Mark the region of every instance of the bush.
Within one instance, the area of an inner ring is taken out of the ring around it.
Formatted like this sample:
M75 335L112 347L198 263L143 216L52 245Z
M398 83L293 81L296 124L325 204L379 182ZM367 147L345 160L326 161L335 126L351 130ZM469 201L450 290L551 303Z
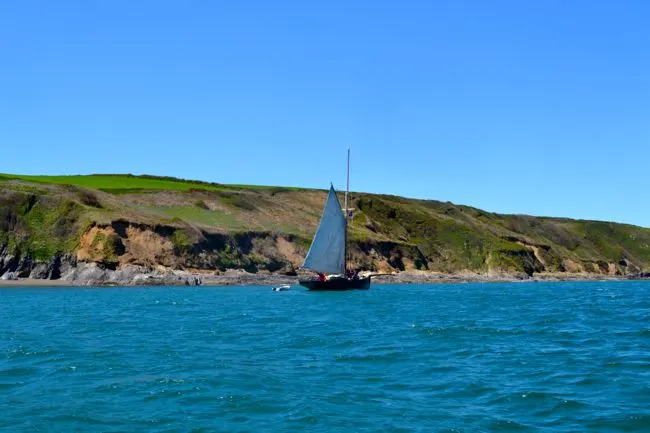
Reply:
M78 196L82 204L96 208L100 209L104 208L97 196L93 193L89 191L85 190L78 190Z

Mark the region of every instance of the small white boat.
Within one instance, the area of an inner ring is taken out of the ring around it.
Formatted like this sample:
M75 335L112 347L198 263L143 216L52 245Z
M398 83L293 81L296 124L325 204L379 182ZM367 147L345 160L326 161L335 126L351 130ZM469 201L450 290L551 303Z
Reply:
M282 291L286 291L290 290L291 285L281 285L272 288L272 291L278 292Z

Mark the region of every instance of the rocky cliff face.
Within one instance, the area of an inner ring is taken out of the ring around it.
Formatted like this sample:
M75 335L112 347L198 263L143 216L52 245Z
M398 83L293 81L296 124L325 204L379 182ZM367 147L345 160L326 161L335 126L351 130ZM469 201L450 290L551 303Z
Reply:
M253 274L257 273L296 276L306 252L306 242L295 237L267 232L248 232L235 234L209 233L168 226L151 226L117 220L107 225L91 225L80 235L78 247L71 253L58 253L47 259L31 257L30 252L10 251L7 244L0 245L0 276L22 278L62 280L77 284L194 284L196 275L223 274L231 270L242 270ZM355 268L382 273L409 271L441 271L435 267L437 258L427 257L417 246L385 241L352 241L350 251L351 262ZM519 250L506 251L499 259L499 265L487 268L488 275L531 275L545 272L545 260L535 245ZM624 261L620 263L601 262L593 263L586 271L583 267L575 268L573 272L585 272L610 276L639 274L640 270ZM495 260L488 255L485 261Z
M319 219L324 197L324 192L271 190L208 190L127 192L113 193L70 186L44 185L25 182L0 180L0 277L33 278L108 284L185 284L200 275L208 276L241 270L253 274L293 277L298 273ZM459 274L465 272L489 275L533 275L543 273L587 274L609 276L638 275L650 267L650 229L611 223L491 214L476 209L444 203L365 194L353 194L350 201L355 209L350 225L350 259L354 268L382 273L402 272Z
M47 279L56 280L71 274L76 268L78 263L75 257L69 254L58 254L50 259L35 259L28 253L23 254L19 251L8 252L7 244L0 246L0 278L9 279L18 278Z
M195 231L169 226L151 226L118 220L106 225L91 225L81 234L78 246L73 253L56 255L48 259L34 259L29 253L16 250L10 253L6 244L0 250L0 276L10 273L19 278L57 279L74 282L130 284L150 280L152 276L160 280L176 271L185 271L189 273L224 273L230 270L241 270L251 273L271 273L295 277L305 256L307 242L294 236L267 232L249 232L230 234ZM351 254L354 263L360 269L389 272L426 268L426 260L417 248L388 242L364 242L353 244ZM183 281L172 278L173 282Z

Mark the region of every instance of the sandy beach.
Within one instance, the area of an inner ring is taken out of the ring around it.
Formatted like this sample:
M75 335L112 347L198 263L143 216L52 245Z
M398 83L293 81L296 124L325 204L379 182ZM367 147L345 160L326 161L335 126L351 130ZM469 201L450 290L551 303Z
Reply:
M23 287L53 287L51 288L70 287L71 285L69 281L56 280L34 279L26 278L22 278L17 280L0 280L0 288Z

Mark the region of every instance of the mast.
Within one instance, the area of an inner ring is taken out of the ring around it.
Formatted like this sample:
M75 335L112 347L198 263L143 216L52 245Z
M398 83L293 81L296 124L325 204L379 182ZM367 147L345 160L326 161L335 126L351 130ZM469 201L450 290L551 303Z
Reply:
M345 212L345 221L344 252L344 274L347 273L348 251L348 245L347 247L348 239L348 217L349 213L348 206L349 182L350 158L350 150L348 147L347 156L347 169L346 190L344 202Z

